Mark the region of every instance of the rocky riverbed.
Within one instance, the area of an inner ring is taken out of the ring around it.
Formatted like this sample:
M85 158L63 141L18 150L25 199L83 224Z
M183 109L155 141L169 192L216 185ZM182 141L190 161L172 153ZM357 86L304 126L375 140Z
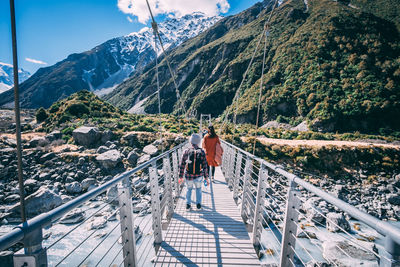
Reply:
M73 131L73 137L76 145L64 144L61 133L57 131L44 135L30 136L29 140L24 140L23 164L27 212L29 218L50 210L95 187L111 179L117 174L144 162L157 155L161 152L161 143L157 140L152 142L141 148L133 147L138 138L138 133L127 133L117 140L111 131L100 131L96 128L83 126ZM4 134L0 139L0 221L3 224L19 222L19 195L17 178L16 141ZM183 141L183 138L178 137L169 141L168 145L177 144ZM143 182L140 178L134 179L134 184L142 185L146 183L146 177Z
M111 179L116 175L137 165L147 161L161 152L161 143L153 135L139 142L141 133L135 132L126 133L122 136L117 136L110 130L102 131L95 127L83 126L72 131L73 142L65 143L62 132L56 131L48 134L42 133L23 133L23 159L27 213L28 217L32 217L55 208ZM372 266L377 265L377 258L373 251L378 254L383 241L376 232L319 198L300 187L301 199L299 229L297 236L304 247L309 247L311 253L318 262L313 263L310 256L308 266L318 266L345 251L352 256L350 260L342 255L345 260L338 263L341 267L361 264ZM380 219L395 222L400 221L400 174L389 176L380 172L372 182L360 175L358 179L350 180L338 179L334 180L318 177L308 176L309 181L354 206ZM16 142L11 134L3 133L0 137L0 227L2 234L19 222L19 195L17 177ZM92 202L75 210L60 220L57 226L45 231L46 243L51 244L70 229L79 223L85 222L85 231L99 231L99 238L114 226L118 213L113 214L117 206L115 202L96 216L90 216L101 204L115 200L117 196L116 188L112 188ZM272 175L265 196L263 223L265 230L262 237L265 244L264 260L280 251L272 247L278 229L282 228L285 206L283 185L287 183L282 177ZM149 188L149 177L145 172L132 176L132 186L134 211L138 217L146 218L150 207ZM167 142L162 145L168 147L181 143L184 139L180 137L169 137ZM359 242L361 246L369 248L363 252L356 253L360 246L353 242ZM146 235L146 229L138 227L138 235ZM350 233L352 242L346 240L344 231ZM255 193L257 183L253 181L253 193ZM55 260L60 258L56 251Z
M379 266L379 262L384 256L384 237L363 222L358 221L349 214L330 204L301 187L297 187L300 205L296 208L298 215L296 239L296 254L302 258L296 260L299 265L314 266ZM310 178L309 181L335 196L368 213L395 226L400 227L400 205L399 201L400 181L400 175L395 175L388 179L376 179L373 184L354 184L354 182L336 181L336 183L319 178ZM286 178L270 173L265 193L262 224L264 229L262 233L262 261L273 265L276 261L276 257L280 252L280 245L277 241L283 231L283 224L286 205ZM251 190L254 196L257 183L253 180ZM251 215L251 207L246 212Z

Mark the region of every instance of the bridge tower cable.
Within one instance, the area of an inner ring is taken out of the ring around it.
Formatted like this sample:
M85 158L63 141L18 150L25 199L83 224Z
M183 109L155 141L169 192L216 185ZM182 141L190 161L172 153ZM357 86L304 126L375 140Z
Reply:
M261 106L261 102L263 86L263 82L265 66L266 50L267 39L269 35L269 24L267 24L264 31L264 37L265 35L264 43L263 62L262 66L262 70L261 75L259 92L258 99L257 115L256 120L255 130L254 134L253 153L252 152L253 156L255 154L256 138L259 125L260 110Z
M154 31L154 49L156 54L155 59L156 77L157 89L158 107L159 126L160 141L161 143L162 152L164 152L163 136L162 131L162 124L161 109L160 90L159 76L158 65L158 55L157 38L156 31Z
M256 48L255 48L250 61L246 70L244 74L243 75L241 82L237 91L236 92L231 104L235 103L233 122L236 129L237 123L238 104L239 100L242 86L243 86L244 81L246 78L249 70L254 60L256 54L263 38L265 34L269 33L270 21L275 9L278 2L278 0L275 0L272 9L266 22L264 23L263 30L257 42ZM228 111L225 117L223 125L224 124L226 124L229 116L229 112Z
M175 75L173 71L172 70L168 57L167 53L165 51L163 43L160 34L159 35L158 25L154 18L151 8L149 4L148 0L146 0L147 5L149 10L152 21L152 27L160 43L163 53L165 56L165 60L166 60L169 71L173 80L174 85L176 93L176 95L178 103L178 108L182 109L183 116L184 115L186 114L186 110L183 102L181 99L179 90L175 79Z
M13 64L14 84L14 105L16 125L17 156L18 174L19 190L20 200L21 218L23 223L26 222L25 197L22 165L22 151L21 132L20 113L19 90L18 64L17 44L16 33L15 11L15 7L14 0L10 0L11 29L12 35Z

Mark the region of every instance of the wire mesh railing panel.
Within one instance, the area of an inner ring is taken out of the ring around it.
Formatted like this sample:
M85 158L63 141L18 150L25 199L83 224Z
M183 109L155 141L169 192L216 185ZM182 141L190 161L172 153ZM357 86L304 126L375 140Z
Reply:
M237 188L232 191L242 209L242 216L246 223L253 225L253 242L259 254L262 264L282 266L398 266L400 262L400 229L390 223L379 220L351 206L357 204L357 196L351 196L349 203L344 202L337 193L331 195L292 173L285 171L283 167L272 164L254 156L228 143L223 142L224 151L229 154L224 157L222 169L225 175L230 173L228 169L233 167L238 175ZM238 161L238 155L242 155L243 161Z
M162 219L168 219L166 214L171 214L173 210L173 184L176 171L172 154L178 159L177 152L184 144L161 154L129 171L117 176L113 179L51 211L29 220L27 224L5 235L0 237L0 246L4 249L22 240L26 241L26 254L20 250L15 257L22 258L26 255L35 255L38 259L37 264L44 264L50 266L117 266L123 265L138 266L152 265L151 261L155 256L155 243L160 243L162 239L161 223ZM46 253L42 253L42 248L46 248Z

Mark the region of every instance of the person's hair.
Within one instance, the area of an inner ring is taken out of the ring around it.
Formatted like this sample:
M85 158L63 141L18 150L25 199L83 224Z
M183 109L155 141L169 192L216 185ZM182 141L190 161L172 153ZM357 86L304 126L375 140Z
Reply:
M215 130L213 126L211 124L208 128L211 139L212 138L216 137L217 135L215 132Z

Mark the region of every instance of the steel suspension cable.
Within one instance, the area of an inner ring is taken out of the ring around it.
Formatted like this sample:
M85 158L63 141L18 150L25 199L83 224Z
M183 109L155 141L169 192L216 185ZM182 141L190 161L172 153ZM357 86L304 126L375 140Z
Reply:
M177 82L176 84L175 76L173 72L169 61L168 56L165 51L163 43L158 30L158 26L155 20L149 4L148 0L146 0L147 5L151 16L152 22L152 26L155 33L158 38L159 41L164 55L165 55L165 60L166 60L169 71L173 80L174 86L175 87L178 104L178 109L179 107L179 102L181 105L180 109L181 108L183 112L183 115L187 114L184 106L182 102L180 97L180 93L178 89Z
M236 104L235 109L233 121L236 129L236 119L238 107L238 100L240 92L240 90L243 84L249 70L255 57L255 55L261 42L263 34L262 34L259 39L257 43L256 47L252 55L252 57L246 70L244 74L243 75L242 80L237 91L236 92L233 101ZM230 114L227 114L224 121L227 121L228 115Z
M268 27L269 29L269 24L273 13L278 2L279 1L275 0L273 7L266 22L264 24L263 31L259 38L255 49L252 55L252 57L246 70L244 74L241 82L238 89L235 94L233 101L234 103L235 101L234 123L236 129L237 120L238 104L241 88L242 86L249 70L254 60L256 54L258 50L258 48L265 33L265 29ZM228 120L227 119L229 114L227 114L224 121Z
M19 89L18 64L17 46L16 31L15 11L15 7L14 0L10 0L10 11L11 23L12 41L13 63L14 87L14 106L16 127L17 155L18 180L19 186L20 204L21 218L23 223L26 222L26 213L25 200L24 185L22 165L22 150L21 131L20 112Z
M164 150L162 128L161 107L160 94L160 92L159 75L158 68L158 58L157 39L156 33L154 30L154 43L155 47L154 47L156 55L155 58L156 77L157 88L158 106L159 124L159 129L160 139L162 152L163 154Z
M264 45L263 60L261 77L259 93L258 98L257 116L256 121L256 129L254 135L253 153L251 154L255 155L256 139L258 129L259 119L261 103L262 92L263 86L263 82L265 66L266 49L269 26L268 24L267 27L264 31L265 38L264 41Z

